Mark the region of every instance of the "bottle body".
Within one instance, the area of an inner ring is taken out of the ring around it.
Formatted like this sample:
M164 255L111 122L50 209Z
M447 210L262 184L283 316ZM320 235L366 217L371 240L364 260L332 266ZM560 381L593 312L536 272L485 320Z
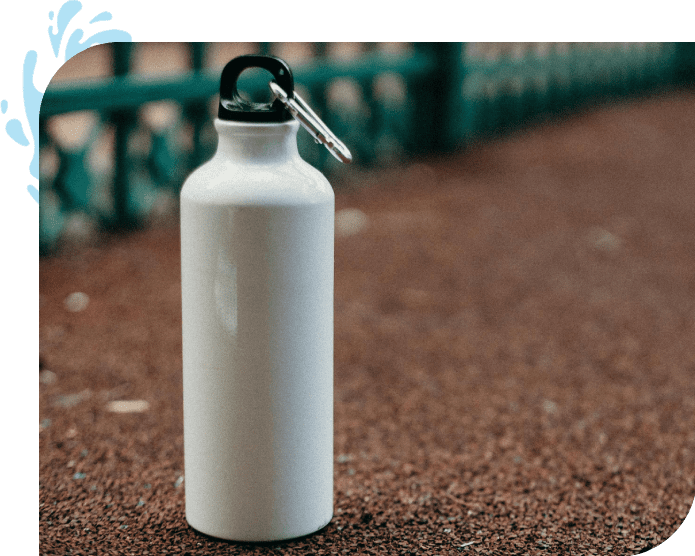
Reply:
M216 155L187 179L181 194L184 439L186 515L191 526L208 535L239 541L270 541L303 536L319 529L331 521L333 506L333 258L334 194L325 178L301 159L296 151L297 123L260 124L217 121L220 142Z

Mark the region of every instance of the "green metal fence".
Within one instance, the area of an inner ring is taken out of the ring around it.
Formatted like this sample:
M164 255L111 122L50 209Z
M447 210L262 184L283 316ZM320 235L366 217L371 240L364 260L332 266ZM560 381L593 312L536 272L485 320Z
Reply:
M395 52L377 43L361 45L361 55L346 60L329 56L326 43L315 43L312 59L294 66L295 80L303 96L352 151L357 165L369 167L397 163L421 156L452 151L475 141L610 98L618 98L694 81L695 54L691 43L570 44L552 43L418 43L400 46ZM209 43L189 43L190 71L172 77L148 78L132 75L131 67L136 44L118 43L111 45L113 76L99 81L50 84L46 91L40 111L40 253L51 253L77 214L98 226L113 229L133 228L146 220L166 198L174 203L186 174L213 154L217 139L211 126L220 75L204 66ZM329 174L339 165L302 130L298 143L303 157ZM51 125L67 113L80 113L84 118L80 141L66 141ZM257 52L276 53L276 44L260 43L250 49ZM251 82L247 85L251 94L264 84Z

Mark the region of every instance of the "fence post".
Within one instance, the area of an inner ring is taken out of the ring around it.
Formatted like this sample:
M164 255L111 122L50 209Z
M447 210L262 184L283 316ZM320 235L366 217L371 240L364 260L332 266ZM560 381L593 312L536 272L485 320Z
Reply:
M321 118L330 126L330 116L327 112L327 108L328 104L327 100L327 84L318 82L309 88L310 101L312 108L317 114ZM327 60L328 56L327 42L317 42L313 44L314 50L314 60L322 64L331 63ZM313 158L312 163L319 167L323 171L325 171L329 154L326 148L313 146L311 148L317 153Z
M110 119L115 126L114 173L113 191L114 195L114 220L113 225L117 228L132 228L136 225L129 185L128 139L137 119L135 111L126 109L119 109L111 112ZM130 73L133 44L126 42L112 43L113 63L113 73L115 77L121 77Z
M258 54L265 55L271 55L272 49L272 43L268 42L260 42L258 43L257 44L257 50Z
M676 43L675 70L675 79L677 83L685 85L691 85L695 84L695 43L691 42L680 42Z
M373 140L376 129L376 117L378 110L374 96L374 83L378 74L360 80L358 84L361 90L364 103L370 116L365 127L361 129ZM370 145L370 149L362 149L361 153L358 150L358 159L360 163L369 166L373 164L375 159L374 145L374 141L367 141ZM376 43L366 43L364 51L366 54L375 52Z
M205 155L204 148L201 138L203 129L209 119L208 114L208 106L206 102L200 100L196 100L185 104L184 109L185 117L191 121L193 125L193 151L188 166L192 168L198 167L203 161ZM206 43L199 42L189 43L191 68L197 75L203 70L206 47Z
M411 150L419 154L452 152L462 136L463 118L462 86L464 73L462 57L463 43L415 43L415 48L427 55L433 57L435 61L434 68L430 74L418 78L412 85L415 107L415 125L413 133Z

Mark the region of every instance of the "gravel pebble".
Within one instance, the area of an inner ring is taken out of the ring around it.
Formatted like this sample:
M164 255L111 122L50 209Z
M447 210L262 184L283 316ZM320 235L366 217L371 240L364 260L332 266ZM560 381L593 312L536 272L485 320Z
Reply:
M57 375L49 370L44 370L40 372L39 378L41 383L45 385L51 385L55 383L57 379Z
M86 309L88 305L90 300L88 295L82 292L74 292L67 296L67 297L64 301L65 308L69 311L74 313L82 311Z
M115 400L117 401L112 401L107 404L107 410L114 413L141 413L147 411L149 408L149 403L145 400Z

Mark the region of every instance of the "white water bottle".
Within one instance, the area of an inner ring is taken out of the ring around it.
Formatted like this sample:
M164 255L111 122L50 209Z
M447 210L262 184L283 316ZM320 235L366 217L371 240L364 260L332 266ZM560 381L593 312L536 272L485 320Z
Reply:
M295 138L300 124L292 116L308 121L316 115L297 106L291 70L283 60L268 56L243 56L230 61L221 74L219 115L214 123L220 138L215 156L188 177L181 192L181 241L185 487L186 519L193 528L210 536L239 541L275 541L309 534L329 524L333 511L333 336L334 192L323 175L300 158ZM275 99L269 104L248 103L239 95L236 84L240 74L249 67L260 67L272 73ZM327 131L318 119L311 134L324 140Z

